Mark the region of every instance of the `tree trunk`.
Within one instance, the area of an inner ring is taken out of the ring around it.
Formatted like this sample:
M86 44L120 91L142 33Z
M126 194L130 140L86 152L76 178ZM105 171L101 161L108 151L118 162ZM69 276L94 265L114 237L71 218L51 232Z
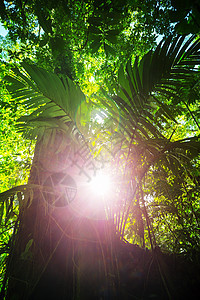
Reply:
M116 279L111 276L114 262L112 245L115 235L114 224L110 221L105 219L105 212L103 206L93 204L95 196L90 194L88 188L89 181L96 169L91 157L87 156L85 145L77 145L62 132L52 132L47 143L48 134L41 140L37 142L29 182L38 186L33 192L32 196L24 200L24 205L19 214L20 221L18 231L10 255L8 266L8 280L7 299L80 299L104 299L104 294L114 290L114 283Z

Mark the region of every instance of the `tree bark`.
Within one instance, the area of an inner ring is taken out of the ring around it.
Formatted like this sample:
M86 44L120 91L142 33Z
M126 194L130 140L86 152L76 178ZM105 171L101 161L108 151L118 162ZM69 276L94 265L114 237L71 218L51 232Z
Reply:
M47 143L45 137L36 143L35 152L29 179L29 183L39 186L33 192L33 196L23 200L25 203L20 212L19 226L8 265L8 276L7 300L16 299L24 300L29 299L100 299L102 291L113 289L114 281L109 274L113 273L113 241L115 237L115 231L112 221L106 220L103 207L98 207L99 211L95 211L95 206L91 204L94 197L87 190L90 178L96 170L91 168L93 164L92 158L84 154L82 145L76 145L71 139L61 132L52 132ZM74 184L71 188L73 199L68 199L64 204L65 198L65 180L69 181ZM52 192L44 192L43 187L47 184Z

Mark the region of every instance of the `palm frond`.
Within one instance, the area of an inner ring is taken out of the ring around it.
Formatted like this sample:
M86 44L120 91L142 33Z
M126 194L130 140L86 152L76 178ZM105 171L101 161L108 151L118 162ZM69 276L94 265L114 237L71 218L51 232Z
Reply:
M62 130L67 130L67 123L74 122L76 112L82 101L85 101L85 96L80 89L71 79L66 76L60 76L31 64L23 62L21 69L13 69L11 73L4 78L9 84L7 88L13 100L24 105L27 111L27 115L19 118L18 130L31 134L33 138L44 128L58 128Z
M119 69L118 82L118 89L112 99L121 109L122 118L128 119L131 125L139 131L142 125L144 136L156 137L160 134L157 131L157 125L160 129L163 123L154 117L159 109L160 119L165 116L165 122L170 121L176 122L176 110L174 106L170 106L170 99L177 99L181 102L180 88L188 88L194 84L194 75L197 71L197 67L200 63L200 40L195 40L194 35L188 39L183 36L178 36L174 38L170 37L166 40L162 40L154 51L149 51L140 61L136 57L134 64L129 60L124 71L123 66ZM146 120L146 126L144 123L144 117ZM148 124L151 123L151 128ZM156 127L153 130L152 126ZM149 119L150 114L151 118Z

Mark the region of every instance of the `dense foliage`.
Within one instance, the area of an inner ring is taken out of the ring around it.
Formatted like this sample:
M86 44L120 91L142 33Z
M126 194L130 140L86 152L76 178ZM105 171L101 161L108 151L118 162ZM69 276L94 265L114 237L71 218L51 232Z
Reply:
M8 33L6 38L1 38L1 90L0 115L1 119L0 134L0 208L1 234L0 245L1 265L2 275L6 272L6 262L7 254L12 252L13 240L19 224L19 211L26 207L21 204L27 191L30 198L34 187L26 185L32 160L35 141L41 141L46 136L46 143L54 143L53 132L61 132L77 143L76 129L88 144L95 161L102 162L107 166L112 166L113 178L118 182L115 192L115 202L112 213L117 232L121 239L125 239L140 246L153 249L158 246L163 250L174 253L184 253L193 260L198 261L200 233L200 212L199 197L200 169L199 78L200 48L198 19L200 12L198 1L185 1L184 10L181 1L79 1L49 0L19 1L2 1L1 20ZM24 252L29 252L32 244L30 239ZM157 45L156 40L159 34L165 38ZM1 276L2 284L6 285L7 276ZM64 144L58 150L62 152Z

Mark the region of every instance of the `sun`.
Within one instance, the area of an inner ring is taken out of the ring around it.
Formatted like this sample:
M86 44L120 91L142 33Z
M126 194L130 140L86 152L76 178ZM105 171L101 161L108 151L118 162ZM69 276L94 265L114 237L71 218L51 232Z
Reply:
M108 174L100 173L95 176L94 176L90 182L90 188L92 193L99 196L106 197L111 193L112 189L112 182L110 177Z
M118 187L119 187L118 181L116 179L116 172L109 168L103 168L96 171L96 174L93 174L89 181L85 180L81 181L77 178L76 183L77 181L77 191L76 195L75 200L70 202L70 208L72 212L81 216L86 217L92 219L100 220L113 218L117 208Z

